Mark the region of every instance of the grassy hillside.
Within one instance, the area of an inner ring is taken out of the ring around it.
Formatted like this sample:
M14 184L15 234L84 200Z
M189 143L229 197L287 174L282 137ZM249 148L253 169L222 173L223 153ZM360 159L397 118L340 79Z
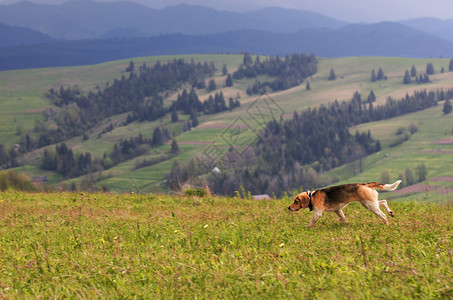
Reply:
M174 161L184 162L195 155L201 153L212 143L223 149L229 147L229 141L224 138L232 123L245 125L245 140L240 145L245 146L257 136L253 129L260 127L249 114L251 105L264 99L259 96L247 96L245 90L254 80L237 80L231 88L223 87L225 78L220 72L223 64L227 64L229 72L233 72L242 61L242 55L187 55L182 57L199 61L214 61L218 70L214 77L219 88L227 98L240 96L241 108L229 112L199 117L200 125L192 130L182 133L182 121L176 124L170 121L169 116L154 122L135 122L126 126L120 126L126 116L116 116L104 121L101 125L87 133L89 140L83 140L80 136L66 142L76 151L89 152L98 157L111 151L114 143L121 139L136 136L140 133L145 137L151 137L155 126L165 126L175 133L181 152L178 156L155 165L135 170L135 163L169 153L170 145L152 149L148 154L123 163L94 176L105 177L97 184L106 186L112 191L152 192L166 190L164 175L170 171ZM347 102L357 90L365 99L372 89L377 97L376 105L384 102L389 95L397 99L420 89L434 90L452 87L453 72L440 73L441 68L448 69L448 59L419 59L360 57L333 59L319 59L318 73L309 79L311 90L307 91L304 84L295 88L265 95L286 114L338 100ZM451 138L452 115L444 116L439 106L429 110L380 122L364 124L350 130L371 130L372 135L381 140L383 148L381 152L362 161L364 173L358 174L353 165L345 166L330 173L341 181L380 180L382 171L388 171L393 179L407 168L412 168L422 161L427 165L429 178L437 176L452 176L452 154L426 153L437 149L448 153L453 146L433 144L440 139ZM20 135L32 131L36 119L42 119L43 110L51 106L44 95L49 88L78 85L84 92L104 87L106 83L127 74L123 73L130 60L125 60L92 66L0 72L0 142L7 146L20 142ZM436 71L435 75L430 76L431 82L423 85L402 85L404 72L415 66L419 74L424 74L427 62L432 62ZM42 149L26 156L23 167L19 168L33 175L48 175L51 183L59 183L63 178L38 170L39 157ZM413 122L419 129L408 141L389 149L398 127L408 127ZM389 80L370 82L371 70L382 68ZM164 61L175 58L170 57L150 57L133 59L137 67L144 62L151 63L157 60ZM327 81L331 68L336 72L337 80ZM200 99L205 99L210 95L204 90L197 90ZM115 125L114 130L104 134L100 134L110 123ZM166 97L166 104L176 99L177 92ZM75 178L64 183L81 182L82 178ZM188 116L179 116L183 119Z
M418 203L413 201L389 203L396 215L387 227L374 215L356 203L351 204L344 210L349 223L341 226L335 214L326 213L312 230L306 227L311 217L309 210L292 213L285 208L293 201L289 199L271 200L254 200L212 197L201 198L161 196L64 193L50 194L32 194L8 192L0 194L0 294L2 298L219 298L315 298L330 299L399 298L446 299L453 297L452 265L453 213L452 199L445 205Z

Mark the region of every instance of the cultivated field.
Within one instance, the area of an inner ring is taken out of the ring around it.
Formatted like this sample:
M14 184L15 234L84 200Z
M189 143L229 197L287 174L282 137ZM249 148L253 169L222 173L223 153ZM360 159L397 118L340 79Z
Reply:
M282 298L313 299L453 299L453 207L451 198L442 205L430 202L390 201L389 205L396 214L387 227L374 215L355 202L344 209L349 225L340 225L335 214L326 213L312 230L306 227L311 215L308 210L292 213L286 209L292 199L256 200L217 197L200 198L179 196L126 194L122 195L61 193L49 194L31 194L8 191L0 194L0 297L13 299L84 298L122 299L126 298L153 299L213 299L217 298L268 299Z

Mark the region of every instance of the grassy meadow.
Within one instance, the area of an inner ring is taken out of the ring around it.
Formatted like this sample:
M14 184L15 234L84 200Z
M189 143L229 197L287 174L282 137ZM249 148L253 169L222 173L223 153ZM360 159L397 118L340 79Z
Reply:
M441 205L432 202L390 201L389 205L395 214L386 227L377 217L357 203L350 204L344 211L349 222L346 226L339 223L335 214L325 213L312 230L306 227L311 217L309 210L292 213L286 209L292 199L255 200L221 197L191 197L162 195L57 193L47 194L33 194L8 191L0 194L0 297L8 299L69 298L94 298L117 299L131 298L152 299L192 298L213 299L217 298L268 299L282 298L335 299L448 299L453 297L453 198Z

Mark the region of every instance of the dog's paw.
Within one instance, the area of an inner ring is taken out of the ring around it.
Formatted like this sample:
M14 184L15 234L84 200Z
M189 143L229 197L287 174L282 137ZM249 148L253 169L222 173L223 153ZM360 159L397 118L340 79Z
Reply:
M389 215L392 217L394 217L394 215L393 211L389 211Z

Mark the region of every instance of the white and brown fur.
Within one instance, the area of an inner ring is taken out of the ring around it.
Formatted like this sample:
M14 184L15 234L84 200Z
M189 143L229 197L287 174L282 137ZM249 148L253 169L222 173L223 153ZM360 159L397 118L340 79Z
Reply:
M383 206L389 215L394 217L394 213L390 209L386 200L378 200L378 192L374 189L379 189L389 191L395 190L401 182L401 179L392 184L383 184L375 182L365 183L346 184L342 185L329 187L311 192L303 192L296 196L293 203L287 208L291 211L296 211L307 208L313 211L313 216L308 226L312 228L322 215L324 211L334 212L339 216L341 223L346 223L346 219L342 209L352 201L359 201L363 206L371 211L383 220L385 224L388 224L386 215L380 210L379 206Z

